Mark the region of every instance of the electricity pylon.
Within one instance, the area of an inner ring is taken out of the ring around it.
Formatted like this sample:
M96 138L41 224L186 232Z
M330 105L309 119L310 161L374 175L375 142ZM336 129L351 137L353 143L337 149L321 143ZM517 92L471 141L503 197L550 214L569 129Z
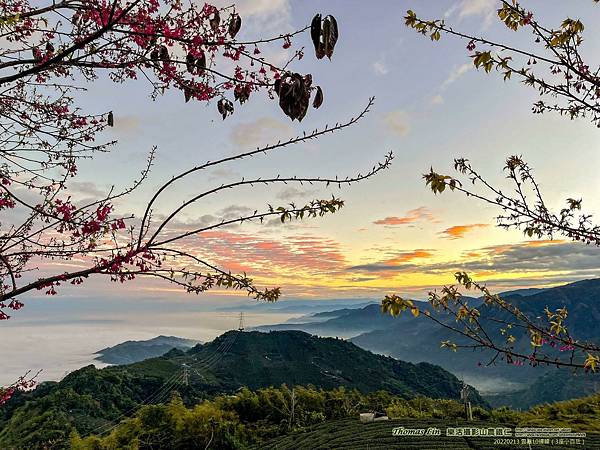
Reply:
M238 331L244 331L244 321L243 312L240 312L239 321Z

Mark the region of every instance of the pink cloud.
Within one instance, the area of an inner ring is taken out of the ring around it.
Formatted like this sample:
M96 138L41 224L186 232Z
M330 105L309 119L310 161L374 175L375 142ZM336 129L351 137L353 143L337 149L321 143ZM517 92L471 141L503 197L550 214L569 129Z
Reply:
M428 208L424 207L420 207L409 211L403 216L391 216L372 222L377 225L395 226L411 224L420 221L427 221L436 223L439 222L434 216Z
M215 261L221 266L233 272L243 272L263 276L276 276L283 273L296 272L303 275L310 273L326 273L337 272L345 266L346 262L337 242L330 239L310 235L294 236L281 240L275 240L256 235L245 233L236 233L222 230L204 232L198 235L196 242L188 244L193 254L204 255L208 260Z

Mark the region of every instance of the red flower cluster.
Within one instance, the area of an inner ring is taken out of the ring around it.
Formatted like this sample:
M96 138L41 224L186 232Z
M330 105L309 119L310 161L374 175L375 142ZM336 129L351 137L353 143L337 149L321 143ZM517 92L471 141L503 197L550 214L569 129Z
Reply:
M4 404L14 395L16 391L21 390L25 390L33 388L36 384L35 377L28 379L24 376L22 376L14 383L10 386L6 388L0 387L0 407Z
M61 216L63 221L71 221L73 217L72 215L76 208L72 203L68 200L64 202L58 198L55 202L55 211Z
M15 201L12 198L8 193L4 193L0 194L0 210L5 209L11 209L15 207L16 205Z

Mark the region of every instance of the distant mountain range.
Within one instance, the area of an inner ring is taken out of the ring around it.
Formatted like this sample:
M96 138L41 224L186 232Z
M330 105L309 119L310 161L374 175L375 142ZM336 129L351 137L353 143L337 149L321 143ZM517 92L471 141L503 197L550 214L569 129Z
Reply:
M484 352L460 351L456 353L440 348L440 342L447 339L462 342L456 336L424 317L416 318L409 314L403 314L396 318L382 314L378 304L371 304L361 308L351 309L347 308L315 314L312 322L307 317L299 324L289 323L257 327L262 330L284 330L296 329L323 336L338 336L348 338L357 345L377 353L416 363L423 361L439 365L478 387L485 394L492 395L494 405L505 404L515 407L526 408L538 403L562 400L593 393L600 376L570 377L570 370L563 369L522 366L518 367L504 363L486 367L485 363L494 355ZM592 279L546 289L525 289L501 293L502 298L511 302L533 317L542 315L545 306L552 310L565 306L569 313L566 323L572 334L579 339L600 342L600 279ZM525 333L515 333L518 349L530 350L529 339ZM478 304L482 312L482 317L486 317L486 306L478 299L469 299L470 304ZM553 383L553 389L543 389L551 377L565 381L569 383ZM533 390L526 395L521 395L530 385ZM489 327L496 330L498 326L488 322ZM495 309L492 315L499 317Z
M134 341L127 341L114 346L105 348L96 352L97 356L96 359L102 362L110 364L129 364L151 358L160 356L173 349L188 349L201 342L200 341L170 336L164 336L162 335L148 340Z
M216 309L219 311L230 312L249 311L253 312L280 313L295 314L293 313L311 314L345 308L359 308L376 302L371 299L340 299L330 300L325 299L321 300L281 300L277 302L270 302L250 303L232 306L226 306Z
M111 366L101 369L88 366L71 373L59 382L45 382L32 392L18 393L0 410L0 448L42 448L41 443L51 438L60 443L65 441L73 428L83 435L92 431L107 430L115 420L133 414L139 404L161 402L169 399L173 391L177 391L188 405L216 394L233 392L245 386L253 389L284 384L289 386L308 385L328 389L341 386L367 393L382 390L408 398L420 395L436 398L459 399L462 384L458 378L438 366L427 363L414 364L371 353L345 340L334 338L319 338L300 331L279 331L267 333L230 331L205 344L199 344L186 351L174 349L162 356L123 366ZM477 405L487 405L476 390L471 388L470 400ZM56 444L51 448L63 448L63 444Z
M526 388L511 392L508 392L496 395L486 395L485 398L493 407L505 406L509 406L514 409L526 410L536 405L579 398L590 395L597 395L600 391L600 374L585 373L581 372L574 373L569 370L554 370L547 371L542 375L534 379L533 383L526 386Z

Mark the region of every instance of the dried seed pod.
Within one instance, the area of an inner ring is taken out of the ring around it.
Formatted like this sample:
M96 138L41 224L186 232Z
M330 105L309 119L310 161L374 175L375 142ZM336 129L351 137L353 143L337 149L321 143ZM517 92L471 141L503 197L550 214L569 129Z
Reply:
M206 68L206 57L203 51L200 56L196 59L196 68L198 72L199 75L203 75L204 72Z
M195 57L190 53L188 53L186 57L186 67L188 71L188 72L193 73L195 68Z
M316 110L317 109L322 105L324 99L322 90L320 86L317 86L316 90L316 94L314 99L313 102L313 106Z
M313 19L311 25L311 38L317 59L321 59L326 55L330 60L339 37L338 27L337 22L334 16L329 15L322 19L320 14L317 14Z
M322 29L324 51L325 55L330 59L331 59L336 44L339 36L337 22L333 15L327 15L323 21L323 31Z
M189 102L189 101L192 97L192 90L189 86L185 85L183 90L184 92L185 103Z
M234 96L235 100L238 100L240 104L242 104L249 99L249 94L250 96L251 89L250 85L245 84L247 85L237 84L234 90Z
M111 127L115 126L114 125L114 118L113 113L111 110L108 114L107 121L107 125Z
M232 14L232 15L229 22L228 31L232 39L235 38L241 27L242 22L241 17L237 14Z
M233 104L230 100L226 99L220 99L217 103L218 110L221 115L222 115L223 120L229 115L233 114L234 110Z
M160 60L164 61L168 61L170 57L169 58L169 53L167 47L163 45L160 48L159 56Z
M276 91L279 97L279 103L280 107L285 114L293 120L301 121L307 112L310 100L310 85L312 82L312 77L310 74L304 77L297 73L288 73L283 76L278 84L276 84Z
M310 74L308 74L303 77L304 83L307 88L310 88L312 85L312 75Z
M213 32L216 32L220 24L220 16L218 10L217 10L209 21L210 26Z
M279 93L281 85L281 78L279 78L275 80L274 85L274 89L277 95L279 96Z
M314 48L318 58L320 59L318 55L319 51L321 35L321 14L316 14L313 19L311 23L311 39L313 43Z

